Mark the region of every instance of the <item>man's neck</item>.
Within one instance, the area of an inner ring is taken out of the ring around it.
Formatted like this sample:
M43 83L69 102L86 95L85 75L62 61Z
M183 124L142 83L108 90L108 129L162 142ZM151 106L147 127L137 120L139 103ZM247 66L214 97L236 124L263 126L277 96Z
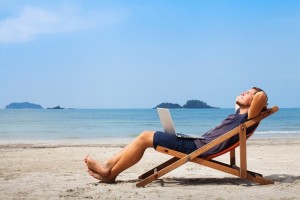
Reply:
M240 114L244 114L247 113L249 108L248 107L246 108L241 108L240 106L240 111L239 112Z

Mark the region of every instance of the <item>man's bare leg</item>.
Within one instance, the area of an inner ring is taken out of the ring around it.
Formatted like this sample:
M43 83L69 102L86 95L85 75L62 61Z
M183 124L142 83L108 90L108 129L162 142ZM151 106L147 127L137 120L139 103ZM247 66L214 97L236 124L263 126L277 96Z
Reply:
M110 183L115 181L116 177L123 171L127 169L137 163L142 157L145 151L149 147L153 147L153 141L154 131L144 131L131 143L124 148L120 153L112 158L107 160L103 165L99 163L94 160L89 156L86 157L85 161L87 165L89 170L99 175L97 179L100 178L104 182ZM97 177L91 175L95 178Z

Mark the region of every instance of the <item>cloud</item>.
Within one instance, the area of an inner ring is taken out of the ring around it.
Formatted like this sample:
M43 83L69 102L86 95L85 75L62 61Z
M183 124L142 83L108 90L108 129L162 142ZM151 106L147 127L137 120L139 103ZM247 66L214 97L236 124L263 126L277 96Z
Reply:
M42 35L60 33L67 33L93 28L103 28L117 23L121 21L122 17L122 12L105 11L97 12L88 12L88 14L82 13L77 9L74 9L74 7L65 7L54 11L41 8L37 7L27 6L21 12L19 16L7 18L1 21L0 22L0 43L7 43L24 42L33 40Z

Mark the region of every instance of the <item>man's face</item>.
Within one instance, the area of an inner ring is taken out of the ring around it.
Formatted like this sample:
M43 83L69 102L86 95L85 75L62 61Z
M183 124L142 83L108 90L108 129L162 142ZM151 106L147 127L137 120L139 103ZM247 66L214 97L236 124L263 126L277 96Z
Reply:
M241 93L236 99L236 104L238 104L241 108L244 107L250 107L251 103L253 99L253 97L256 92L256 90L252 89L246 91Z

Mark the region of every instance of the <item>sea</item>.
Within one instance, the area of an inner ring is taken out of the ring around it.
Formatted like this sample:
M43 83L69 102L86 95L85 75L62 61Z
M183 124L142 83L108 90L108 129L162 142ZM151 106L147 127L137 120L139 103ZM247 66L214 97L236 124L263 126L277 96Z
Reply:
M48 109L0 109L0 140L4 141L43 140L60 140L58 141L69 140L79 141L81 140L119 138L127 139L135 137L144 130L157 130L161 132L162 128L156 109L62 109L58 110ZM177 132L202 135L217 125L226 117L230 114L234 113L234 109L223 109L172 109L170 110ZM278 112L263 120L258 128L252 138L300 138L300 108L281 108Z

